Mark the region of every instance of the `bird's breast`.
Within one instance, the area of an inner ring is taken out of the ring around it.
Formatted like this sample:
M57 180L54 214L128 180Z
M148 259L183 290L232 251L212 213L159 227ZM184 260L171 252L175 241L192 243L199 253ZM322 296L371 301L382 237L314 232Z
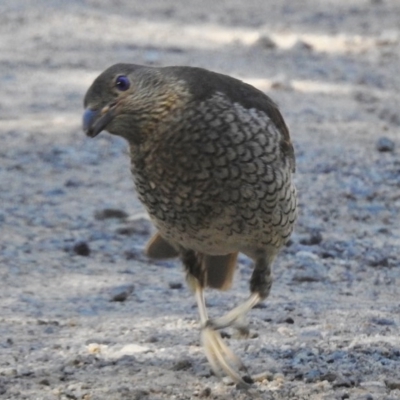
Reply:
M246 112L242 108L216 111L197 107L196 111L185 113L185 120L176 118L167 129L154 135L155 140L140 147L131 148L132 170L139 198L146 208L155 224L164 237L189 248L207 250L208 254L235 251L256 242L273 244L280 247L290 233L295 219L296 197L291 178L290 164L280 152L280 133L267 117L253 110Z

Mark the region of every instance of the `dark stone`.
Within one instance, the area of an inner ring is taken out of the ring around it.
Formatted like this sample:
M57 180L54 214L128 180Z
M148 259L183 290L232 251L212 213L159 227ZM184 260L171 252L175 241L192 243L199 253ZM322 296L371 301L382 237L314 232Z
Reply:
M172 368L173 371L178 371L187 370L191 368L192 364L189 360L185 359L181 360L179 360Z
M131 285L122 285L112 289L111 293L111 297L110 301L117 302L122 302L126 301L129 296L133 291L135 286Z
M387 387L391 390L400 390L400 380L392 380L387 379L389 380L385 380L385 383Z
M384 254L377 250L372 250L368 251L365 257L368 265L374 267L387 267L389 262L388 257Z
M155 343L159 341L159 339L155 336L150 336L147 340L148 343Z
M353 387L356 384L351 379L343 377L339 377L333 384L333 387L336 388L344 387L349 388Z
M252 308L257 309L266 309L268 306L264 303L259 303L257 304Z
M82 186L82 182L79 181L74 179L67 179L64 184L65 187L72 188L78 187Z
M37 324L40 325L49 325L58 326L61 324L57 321L53 320L37 320Z
M337 378L337 374L333 372L328 372L326 373L321 375L320 380L323 381L334 382Z
M313 245L317 245L321 243L323 239L321 232L320 232L317 230L312 230L309 235L308 237L304 237L300 239L300 244L309 246Z
M394 326L395 324L394 320L386 318L372 317L370 320L370 322L377 325L388 326Z
M136 251L128 250L124 252L124 255L126 260L131 260L140 259L143 257Z
M208 387L204 388L199 394L200 399L201 398L205 398L210 396L211 394L211 389Z
M98 220L102 220L114 218L119 219L125 219L130 215L125 212L125 211L117 209L107 208L106 209L100 210L95 212L94 217Z
M288 317L281 322L283 322L289 324L294 324L294 321L292 317Z
M73 250L77 255L84 256L89 256L91 251L90 250L89 246L86 242L82 241L80 241L73 246Z
M181 282L169 282L169 285L170 289L181 289L183 286Z
M265 49L274 49L277 47L275 42L268 36L264 35L263 35L259 37L259 39L255 42L255 46Z
M395 145L395 144L393 141L386 137L382 137L378 139L376 146L378 151L381 152L390 152L394 151Z
M243 381L248 384L253 384L254 382L254 381L250 376L246 375L244 376L242 376Z

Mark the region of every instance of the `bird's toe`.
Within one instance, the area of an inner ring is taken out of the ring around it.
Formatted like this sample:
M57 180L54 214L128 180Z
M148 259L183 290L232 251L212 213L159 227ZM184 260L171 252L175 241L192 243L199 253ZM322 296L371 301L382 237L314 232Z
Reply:
M219 333L210 327L208 325L202 329L201 337L206 356L211 366L214 373L218 376L220 376L222 372L226 374L240 387L245 388L249 388L251 383L253 382L247 372L247 368L242 362L224 342ZM243 377L236 371L242 371L246 373Z

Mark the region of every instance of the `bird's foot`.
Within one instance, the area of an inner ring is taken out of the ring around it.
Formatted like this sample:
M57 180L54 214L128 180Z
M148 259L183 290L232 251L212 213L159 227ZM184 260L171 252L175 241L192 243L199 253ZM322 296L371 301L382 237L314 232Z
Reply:
M242 362L224 342L219 333L207 324L202 328L201 337L206 356L214 372L217 376L221 376L221 371L227 374L239 387L249 389L254 380L248 375L246 366ZM245 374L241 376L238 371L243 371Z
M247 319L243 316L239 316L236 320L232 321L228 324L220 323L220 319L210 319L206 322L206 326L214 330L218 330L226 328L230 326L236 330L232 337L236 339L246 339L250 337L250 332Z

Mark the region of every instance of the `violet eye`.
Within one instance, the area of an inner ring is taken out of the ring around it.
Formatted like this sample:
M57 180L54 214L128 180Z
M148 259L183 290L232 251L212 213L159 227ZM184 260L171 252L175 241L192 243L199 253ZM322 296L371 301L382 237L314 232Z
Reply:
M130 83L129 79L125 76L121 75L116 78L116 82L115 84L118 90L119 89L121 91L125 91L129 89L130 85Z

